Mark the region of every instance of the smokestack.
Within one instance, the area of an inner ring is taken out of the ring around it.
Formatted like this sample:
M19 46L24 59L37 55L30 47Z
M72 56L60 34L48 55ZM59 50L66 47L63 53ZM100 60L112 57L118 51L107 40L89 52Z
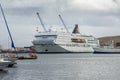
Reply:
M77 23L76 25L75 23L75 27L72 33L76 34L80 34L79 28Z

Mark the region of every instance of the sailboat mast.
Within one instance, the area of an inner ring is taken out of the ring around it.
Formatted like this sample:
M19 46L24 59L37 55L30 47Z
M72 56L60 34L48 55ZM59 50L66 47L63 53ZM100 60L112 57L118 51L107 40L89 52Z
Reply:
M11 47L15 48L13 49L16 50L12 37L8 26L7 21L5 17L4 12L2 8L1 3L0 5L1 11L6 25L8 31L11 41Z
M67 32L69 33L69 31L66 26L60 14L59 17L63 24Z
M38 12L36 13L38 17L43 28L45 32L47 31L45 27L41 18Z

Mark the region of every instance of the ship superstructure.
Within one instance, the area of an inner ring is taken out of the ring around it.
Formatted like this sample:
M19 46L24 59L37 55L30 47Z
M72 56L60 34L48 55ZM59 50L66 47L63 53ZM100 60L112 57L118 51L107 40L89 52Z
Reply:
M74 33L60 32L56 32L50 31L52 32L41 32L36 35L35 36L36 40L33 41L34 46L37 52L50 52L52 53L61 52L59 53L64 52L94 52L93 47L98 47L99 45L99 41L97 39L90 35L91 36L85 35L83 35L79 33L76 33L72 32ZM78 32L77 30L76 32Z

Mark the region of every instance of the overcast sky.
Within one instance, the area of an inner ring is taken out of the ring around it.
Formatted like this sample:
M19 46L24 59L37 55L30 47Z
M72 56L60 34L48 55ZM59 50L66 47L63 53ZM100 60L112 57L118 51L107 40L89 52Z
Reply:
M40 28L39 29L39 31L43 31L43 30L36 14L36 12L39 12L40 15L47 29L48 29L52 26L53 27L62 27L64 30L64 28L58 16L60 13L65 23L69 30L70 32L74 28L74 24L78 24L79 26L80 32L83 34L92 35L96 37L97 38L98 37L109 36L120 35L120 0L1 0L1 2L7 21L16 46L18 47L27 46L31 46L32 44L31 42L34 38L35 40L34 36L37 32L36 31L36 27ZM5 49L9 44L10 46L10 42L4 21L1 12L0 13L0 43Z

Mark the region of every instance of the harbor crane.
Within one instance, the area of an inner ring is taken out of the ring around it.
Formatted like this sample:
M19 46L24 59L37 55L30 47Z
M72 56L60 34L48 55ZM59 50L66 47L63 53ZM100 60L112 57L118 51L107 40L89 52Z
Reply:
M38 12L36 13L42 26L45 32L47 32L46 28L45 27L41 18Z
M64 26L67 32L69 33L69 31L66 26L60 14L59 17L62 22L62 23Z
M14 48L14 49L16 53L16 47L15 47L13 39L8 25L4 12L1 4L0 3L0 8L5 22L8 33L11 41L11 47ZM16 54L17 56L17 53Z

